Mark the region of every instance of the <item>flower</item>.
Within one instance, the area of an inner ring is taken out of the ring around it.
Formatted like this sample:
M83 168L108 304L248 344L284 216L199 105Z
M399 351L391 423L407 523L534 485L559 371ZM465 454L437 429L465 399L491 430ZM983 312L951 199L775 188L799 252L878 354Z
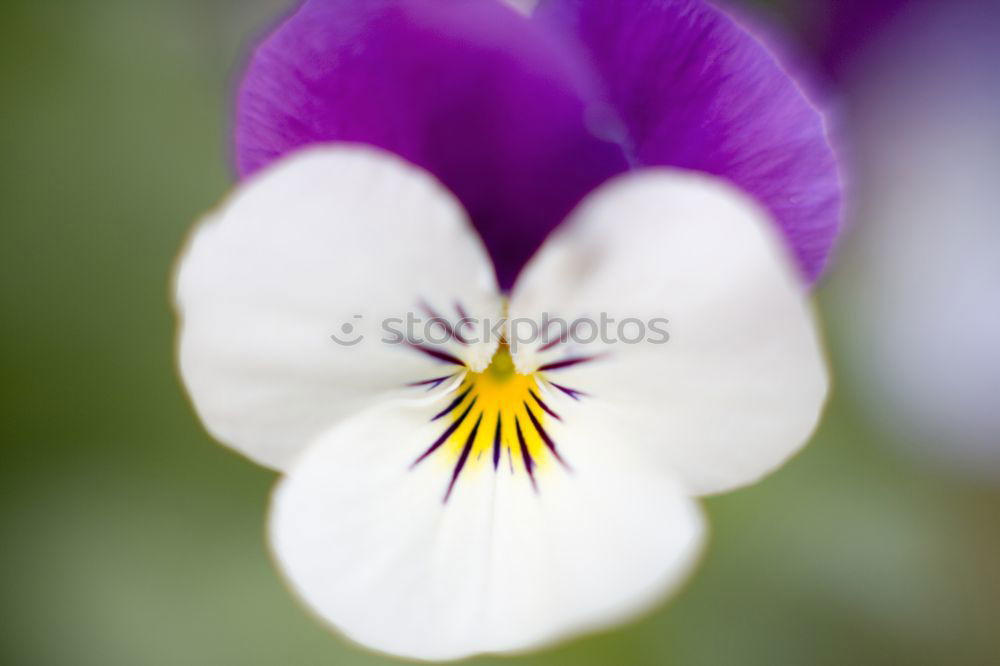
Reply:
M1000 389L1000 314L995 305L1000 288L1000 224L996 223L1000 197L996 184L1000 168L1000 73L995 66L1000 59L1000 5L976 0L921 4L902 15L898 28L881 36L856 71L853 117L867 182L855 205L866 222L853 237L845 268L835 281L834 302L854 315L843 335L846 364L855 385L854 397L874 422L893 436L885 439L920 461L995 483L1000 477L1000 412L995 405ZM932 69L921 66L929 49L939 54Z
M215 438L283 474L271 502L270 537L276 559L294 590L319 616L360 644L392 654L434 660L527 649L630 617L681 583L697 558L705 529L695 497L747 485L777 467L806 441L819 419L828 386L820 345L802 282L818 274L836 231L837 173L818 114L762 47L720 12L698 2L545 1L530 19L497 2L321 1L307 2L257 49L240 91L236 152L245 179L230 199L197 228L180 262L176 283L181 374L199 415ZM647 337L581 341L568 333L514 343L513 321L543 322L551 315L570 323L601 315L617 322L669 321L666 345ZM385 344L370 328L421 311L444 338ZM479 334L478 322L508 321L499 338Z

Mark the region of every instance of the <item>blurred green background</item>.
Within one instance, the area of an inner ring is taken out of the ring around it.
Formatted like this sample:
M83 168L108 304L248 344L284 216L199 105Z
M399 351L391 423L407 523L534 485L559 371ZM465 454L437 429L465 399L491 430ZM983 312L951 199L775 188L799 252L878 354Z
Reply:
M174 324L167 291L172 262L192 221L217 201L232 183L227 150L229 91L246 45L284 5L276 0L173 0L3 1L0 21L2 225L0 300L2 365L0 436L0 665L105 666L384 664L394 661L357 649L314 623L283 587L266 552L262 520L275 476L216 445L202 431L182 394L173 365ZM819 291L838 385L824 425L813 443L787 467L754 488L708 500L714 536L700 570L678 597L631 625L518 659L484 659L481 663L562 664L809 665L880 664L1000 664L999 490L911 460L865 420L843 360L852 353L843 334L852 324L834 274Z

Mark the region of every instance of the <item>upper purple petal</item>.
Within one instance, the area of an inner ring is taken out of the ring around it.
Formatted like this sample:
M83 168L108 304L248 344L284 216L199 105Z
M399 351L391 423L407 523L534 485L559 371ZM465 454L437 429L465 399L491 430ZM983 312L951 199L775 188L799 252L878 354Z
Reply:
M763 45L727 15L699 0L543 0L534 20L577 38L603 79L607 96L622 122L621 140L635 165L666 165L703 171L726 178L755 196L775 217L808 279L818 278L835 241L840 223L840 181L835 157L828 141L823 117Z
M464 204L492 256L502 288L509 288L522 266L550 232L590 190L627 167L621 147L596 137L588 125L598 86L583 60L572 57L562 38L494 0L309 0L256 49L244 78L237 102L236 143L238 168L244 177L298 147L322 141L351 141L369 143L394 152L436 175Z

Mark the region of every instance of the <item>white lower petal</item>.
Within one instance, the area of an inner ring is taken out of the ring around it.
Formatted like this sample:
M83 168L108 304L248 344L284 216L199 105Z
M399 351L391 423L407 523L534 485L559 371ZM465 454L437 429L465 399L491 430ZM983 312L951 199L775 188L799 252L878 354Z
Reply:
M404 318L411 313L424 319L415 331L432 335L428 345L446 352L473 366L487 364L495 344L463 345L454 340L434 345L449 336L439 326L427 328L428 310L457 323L460 309L473 317L495 319L500 310L493 269L479 239L457 201L429 175L388 154L357 146L333 145L305 150L281 161L237 189L235 195L198 227L179 262L176 284L177 307L180 317L179 353L182 378L205 425L218 439L265 465L283 468L311 439L340 420L402 389L406 384L452 373L460 369L403 345L380 342L396 337L383 328L387 318ZM402 332L402 323L391 323L394 332Z
M367 412L326 433L297 461L274 493L270 532L275 555L294 589L320 617L366 647L397 655L431 660L452 659L478 653L524 650L626 618L658 600L686 576L699 551L703 527L699 511L668 476L633 459L599 421L565 429L563 451L572 472L549 457L535 471L536 491L520 460L505 453L497 469L487 456L469 458L446 502L444 498L455 468L456 452L443 447L411 469L411 465L439 434L441 426L428 420L428 410L399 404Z
M538 343L521 345L514 357L519 367L527 372L569 358L591 358L595 360L544 373L546 378L590 395L585 401L618 423L621 446L638 445L653 460L677 472L693 493L719 492L749 483L778 466L805 443L817 424L828 391L825 364L815 322L797 272L789 261L766 212L733 187L707 176L658 168L621 178L593 194L544 246L517 283L510 303L511 316L540 320L545 312L567 320L613 318L617 324L630 317L643 323L646 333L637 344L635 321L622 331L611 325L607 339L585 342L562 344L546 350ZM658 325L670 335L667 341L650 326L653 319L670 320Z

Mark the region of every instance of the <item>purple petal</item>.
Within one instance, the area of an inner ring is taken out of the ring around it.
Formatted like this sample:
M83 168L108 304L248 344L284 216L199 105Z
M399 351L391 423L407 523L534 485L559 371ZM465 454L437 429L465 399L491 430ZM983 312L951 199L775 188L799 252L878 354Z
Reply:
M501 286L509 289L519 270L547 235L590 190L627 167L620 147L596 137L587 124L596 89L592 74L580 60L571 58L562 39L494 0L309 0L255 51L239 92L236 131L237 162L244 177L284 154L310 143L329 141L365 142L390 150L435 174L464 203L492 256Z
M808 279L818 278L835 241L840 221L840 184L836 160L827 138L822 116L762 44L722 12L698 0L544 0L534 16L537 21L577 37L604 80L608 97L623 122L621 138L630 157L636 165L666 165L703 171L726 178L757 197L776 218Z

